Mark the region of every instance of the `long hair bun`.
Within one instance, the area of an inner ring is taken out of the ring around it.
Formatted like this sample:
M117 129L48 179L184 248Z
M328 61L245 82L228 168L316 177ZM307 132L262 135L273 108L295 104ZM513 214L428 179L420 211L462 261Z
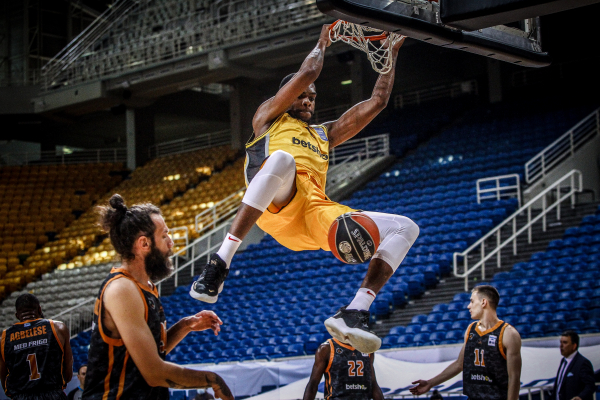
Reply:
M110 206L117 211L126 212L128 209L125 204L125 202L121 195L117 194L115 194L110 198L109 202Z

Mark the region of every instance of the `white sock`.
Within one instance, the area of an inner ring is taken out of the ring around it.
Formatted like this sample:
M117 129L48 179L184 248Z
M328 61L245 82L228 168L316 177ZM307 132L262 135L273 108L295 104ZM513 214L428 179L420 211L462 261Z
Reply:
M361 310L368 311L376 296L375 292L373 290L366 288L360 288L355 296L355 297L347 308L347 310Z
M242 242L242 240L229 233L228 233L220 248L216 254L226 263L228 269L230 266L231 260Z

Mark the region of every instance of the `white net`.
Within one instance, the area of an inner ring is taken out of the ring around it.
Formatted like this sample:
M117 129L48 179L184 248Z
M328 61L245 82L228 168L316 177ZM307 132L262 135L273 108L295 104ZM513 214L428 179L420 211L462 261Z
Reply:
M340 20L331 24L329 37L332 42L342 41L366 53L369 60L374 70L381 74L386 74L390 72L393 66L392 52L393 46L405 37L394 33L388 33L381 30L360 25Z

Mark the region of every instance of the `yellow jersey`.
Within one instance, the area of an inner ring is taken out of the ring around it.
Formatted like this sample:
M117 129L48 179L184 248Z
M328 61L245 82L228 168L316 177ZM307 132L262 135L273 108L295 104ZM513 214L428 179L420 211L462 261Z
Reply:
M317 180L320 187L324 189L326 184L326 178L329 162L329 144L326 127L322 125L309 125L305 122L292 117L286 112L277 118L272 124L267 131L258 137L251 137L246 146L245 177L247 186L262 166L266 158L277 150L285 151L294 157L297 171L306 171Z

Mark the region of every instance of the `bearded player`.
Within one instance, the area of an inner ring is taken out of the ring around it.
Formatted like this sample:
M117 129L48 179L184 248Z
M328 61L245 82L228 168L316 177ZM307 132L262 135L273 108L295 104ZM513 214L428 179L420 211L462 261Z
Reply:
M169 400L169 388L186 389L212 387L218 397L224 400L233 400L233 395L223 379L215 373L187 368L165 361L166 355L172 350L191 332L212 329L215 335L219 333L222 322L214 312L205 310L180 320L167 329L166 318L155 283L171 275L173 268L171 261L173 242L168 234L169 230L158 207L151 204L141 204L127 207L119 194L113 194L108 206L100 207L100 226L108 232L112 244L122 261L120 268L113 268L101 286L94 308L94 318L88 355L88 366L82 400Z
M322 69L326 47L330 46L329 26L325 25L315 48L306 58L298 72L284 78L276 95L260 105L253 118L253 134L246 145L247 154L245 172L248 188L229 232L218 252L213 255L190 291L192 298L211 303L216 302L228 273L233 256L254 223L286 247L294 251L323 249L329 252L328 232L337 217L355 210L332 201L324 194L330 150L355 136L386 107L394 83L394 69L378 78L370 98L352 107L337 120L320 125L308 125L315 109L316 89L314 83ZM365 353L372 353L380 347L381 341L368 327L369 309L377 294L398 267L417 238L419 231L418 226L407 217L371 212L363 212L378 226L381 242L370 262L366 276L354 299L324 323L334 337ZM394 66L403 40L393 47Z

